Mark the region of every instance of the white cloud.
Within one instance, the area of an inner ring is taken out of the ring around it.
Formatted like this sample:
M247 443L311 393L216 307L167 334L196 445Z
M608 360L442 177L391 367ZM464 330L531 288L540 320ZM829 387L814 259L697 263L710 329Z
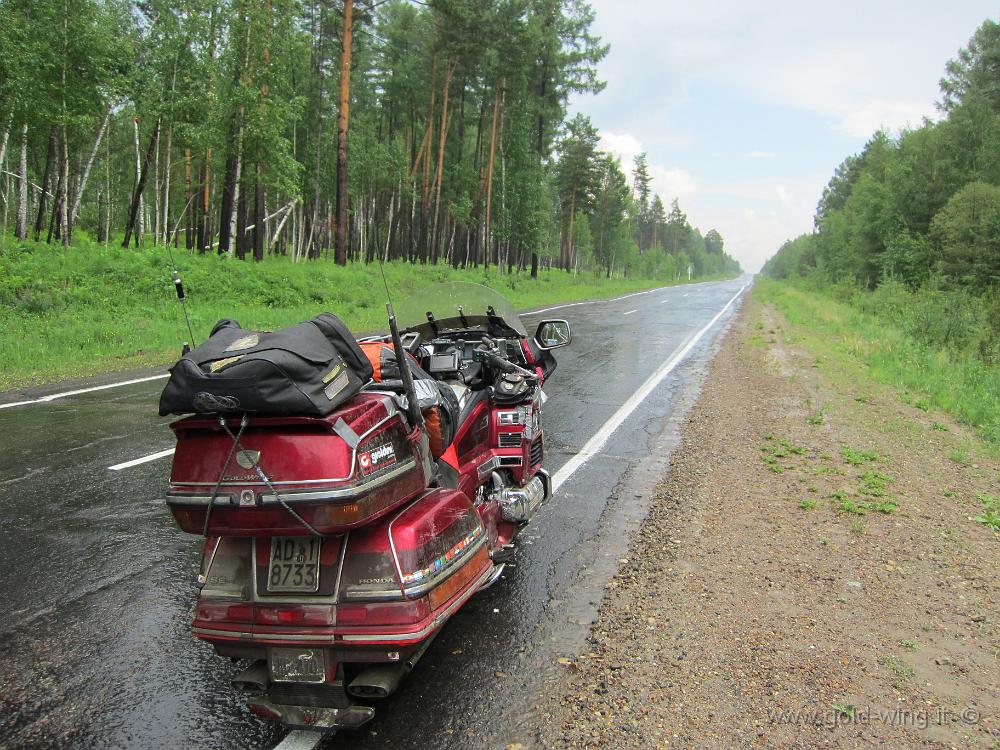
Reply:
M690 197L698 192L698 187L695 178L685 170L678 168L666 168L657 164L651 164L649 168L652 188L668 205L672 199Z
M625 172L630 174L633 161L636 156L644 151L641 142L629 132L619 132L601 131L598 146L600 150L605 151L617 157L621 163Z
M880 129L884 128L889 131L897 131L907 126L919 127L925 117L930 118L934 113L929 105L909 102L883 100L870 102L843 115L836 128L849 135L860 138L867 138Z
M773 152L756 150L746 153L744 156L749 159L772 159L777 155Z
M785 205L789 205L793 203L793 199L791 193L782 185L777 185L775 191L777 195L779 202Z
M651 188L667 203L674 198L689 196L697 192L698 188L695 178L688 172L681 168L665 166L647 159L647 168L650 178ZM647 151L641 141L631 133L626 131L618 132L601 131L598 147L618 158L631 184L633 159L639 154Z

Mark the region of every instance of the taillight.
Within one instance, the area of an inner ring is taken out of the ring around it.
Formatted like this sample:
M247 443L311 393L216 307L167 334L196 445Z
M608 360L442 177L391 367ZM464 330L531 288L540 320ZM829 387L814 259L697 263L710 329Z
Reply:
M427 597L431 609L436 610L448 601L468 585L473 578L480 574L489 562L489 556L485 546L482 546L466 564L449 577L441 584L431 589Z
M425 597L418 600L393 602L343 603L338 606L337 613L338 626L389 625L402 625L418 623L430 616L430 608Z
M484 542L485 534L479 515L462 493L441 490L409 508L393 521L390 532L398 560L403 586L407 596L420 596L460 568Z
M348 537L340 586L339 600L343 602L352 601L374 601L397 600L403 598L386 526L381 525L374 528L352 533Z
M234 604L225 601L211 600L199 600L196 609L196 620L211 622L253 622L255 614L253 604Z

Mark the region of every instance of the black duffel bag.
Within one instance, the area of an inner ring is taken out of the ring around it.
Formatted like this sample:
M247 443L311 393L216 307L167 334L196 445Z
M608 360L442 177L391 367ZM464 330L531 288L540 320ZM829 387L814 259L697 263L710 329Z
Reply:
M260 415L289 415L324 416L358 393L372 377L372 367L345 324L332 313L324 313L309 321L274 332L245 331L236 321L227 319L217 322L206 342L184 355L170 370L170 377L160 399L159 415L198 413L233 413L250 412Z

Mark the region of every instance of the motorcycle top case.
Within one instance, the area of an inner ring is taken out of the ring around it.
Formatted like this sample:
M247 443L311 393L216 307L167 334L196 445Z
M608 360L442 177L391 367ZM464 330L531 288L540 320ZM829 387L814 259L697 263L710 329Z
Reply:
M390 395L362 392L324 418L301 416L252 416L245 425L238 451L216 417L190 416L170 424L177 438L166 502L181 529L191 533L228 536L304 535L312 532L297 519L301 518L321 534L339 533L370 523L422 493L428 485L431 461L419 430L411 430ZM226 421L231 432L239 430L236 418Z
M324 313L309 321L274 332L247 331L232 320L219 320L207 341L182 357L170 370L170 377L160 399L159 414L221 413L228 414L247 412L259 415L283 415L326 416L359 392L372 376L372 367L345 324L331 313Z

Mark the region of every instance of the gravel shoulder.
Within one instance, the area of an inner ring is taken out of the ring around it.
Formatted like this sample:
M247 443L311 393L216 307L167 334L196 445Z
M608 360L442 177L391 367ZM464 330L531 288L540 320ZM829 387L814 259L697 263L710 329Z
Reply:
M1000 591L997 572L1000 535L974 519L983 511L978 494L1000 495L1000 462L980 450L972 433L944 415L925 412L902 401L896 391L867 380L862 370L806 350L777 312L751 297L735 319L685 425L682 444L652 499L650 511L608 587L584 652L568 660L538 705L537 745L545 747L1000 748Z

